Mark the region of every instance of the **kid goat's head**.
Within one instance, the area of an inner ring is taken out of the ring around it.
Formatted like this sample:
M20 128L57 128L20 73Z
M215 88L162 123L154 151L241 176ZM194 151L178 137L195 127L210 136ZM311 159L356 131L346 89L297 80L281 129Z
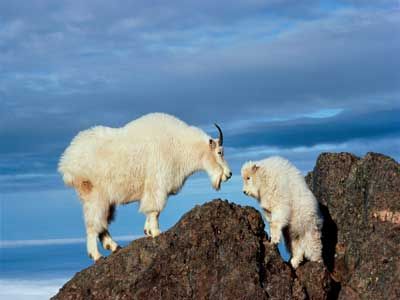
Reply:
M247 162L247 163L243 165L241 172L242 177L243 181L243 193L251 197L255 198L259 200L259 190L258 185L259 187L257 172L259 168L255 163L251 162Z
M209 139L209 147L207 155L205 157L205 168L209 175L212 182L213 187L217 190L219 190L222 181L227 181L233 175L227 163L224 158L223 139L223 134L221 129L216 123L215 125L218 130L219 134L218 139Z

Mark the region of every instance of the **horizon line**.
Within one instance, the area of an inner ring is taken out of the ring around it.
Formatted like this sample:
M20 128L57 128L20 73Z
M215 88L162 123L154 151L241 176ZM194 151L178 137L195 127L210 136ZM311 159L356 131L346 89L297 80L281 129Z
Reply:
M41 246L56 245L79 244L86 242L86 238L80 237L82 238L68 238L46 239L41 239L19 240L0 240L0 249L7 248L12 248L32 246ZM117 241L132 241L137 239L143 237L143 235L126 235L122 236L116 236L114 239Z

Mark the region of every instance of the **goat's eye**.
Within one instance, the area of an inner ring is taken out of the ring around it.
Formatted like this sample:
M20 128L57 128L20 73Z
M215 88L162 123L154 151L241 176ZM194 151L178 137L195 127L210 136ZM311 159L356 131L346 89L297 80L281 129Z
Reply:
M246 180L250 180L250 177L247 177Z
M220 151L217 153L220 155L222 155L222 152Z

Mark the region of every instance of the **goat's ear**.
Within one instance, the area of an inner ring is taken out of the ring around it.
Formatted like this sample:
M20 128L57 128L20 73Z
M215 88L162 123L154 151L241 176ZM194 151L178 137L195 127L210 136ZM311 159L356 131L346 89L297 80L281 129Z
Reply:
M216 147L216 143L213 139L209 139L209 143L210 149L215 149Z
M252 172L254 173L259 169L259 165L258 167L255 163L252 167Z

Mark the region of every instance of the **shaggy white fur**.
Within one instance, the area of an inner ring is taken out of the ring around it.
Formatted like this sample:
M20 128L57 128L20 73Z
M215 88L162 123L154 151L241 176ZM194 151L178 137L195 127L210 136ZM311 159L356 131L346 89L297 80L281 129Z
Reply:
M178 193L187 178L196 171L205 170L208 174L214 188L218 190L222 181L228 180L232 174L223 156L222 140L211 138L199 128L193 127L170 115L159 113L152 113L135 120L120 128L112 128L99 126L80 132L73 140L62 156L59 163L59 170L66 184L75 188L82 202L87 232L87 246L89 255L95 260L101 258L96 241L99 236L104 248L114 251L119 247L112 239L108 231L108 224L112 217L112 213L115 205L128 203L134 201L140 201L140 211L146 214L145 234L155 237L160 233L158 222L158 218L165 205L169 195Z
M304 178L298 169L291 164L288 160L280 157L271 157L266 159L254 162L250 161L244 164L241 171L243 182L243 192L259 201L267 220L270 224L271 242L275 244L279 242L282 231L282 229L287 228L284 232L286 243L292 256L291 264L296 269L304 257L312 261L322 261L322 255L321 232L322 222L317 201L307 185Z

